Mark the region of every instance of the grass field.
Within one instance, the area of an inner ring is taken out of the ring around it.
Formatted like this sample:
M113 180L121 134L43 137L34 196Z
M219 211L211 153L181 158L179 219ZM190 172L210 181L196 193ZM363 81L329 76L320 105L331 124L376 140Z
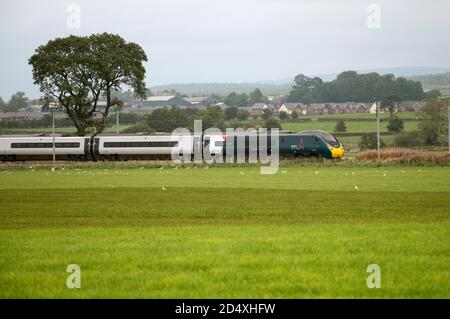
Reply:
M257 167L134 169L60 169L55 172L46 169L0 170L0 297L54 297L71 298L82 297L249 298L388 297L450 297L450 168L401 168L299 167L283 167L276 175L260 175ZM381 265L382 289L368 289L366 285L366 267L373 263ZM73 263L81 266L81 289L68 289L65 284L67 276L66 266Z
M304 123L286 123L282 125L283 129L292 131L297 132L307 130L322 130L333 133L335 130L336 122L306 122ZM358 122L346 122L347 132L376 132L376 122L374 121L370 122L360 121ZM414 121L409 122L404 122L404 130L405 132L418 130L418 122ZM388 131L387 127L388 123L383 121L380 125L380 129L383 133Z

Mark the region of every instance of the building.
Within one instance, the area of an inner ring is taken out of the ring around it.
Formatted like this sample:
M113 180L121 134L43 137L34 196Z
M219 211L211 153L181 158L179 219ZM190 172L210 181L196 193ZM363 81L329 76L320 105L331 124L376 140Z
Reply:
M370 109L371 108L367 105L363 103L351 103L350 105L352 109L353 113L368 113Z
M248 110L247 110L251 116L259 116L263 114L264 110L268 110L272 111L272 110L269 106L269 104L263 103L255 103L255 104L248 108ZM242 109L241 107L240 109Z
M189 97L183 98L192 105L198 105L209 106L215 104L217 104L219 101L215 98L210 96L208 97L202 96L204 97Z
M402 112L409 111L416 111L414 112L420 111L420 110L424 105L425 103L422 101L403 101L405 102L401 102L398 107L398 111L404 111Z
M142 106L148 107L173 106L171 105L180 106L189 106L192 104L179 96L175 96L171 95L173 96L152 96L148 97L145 101L142 101Z
M306 114L306 106L302 103L290 102L286 102L288 103L283 103L278 109L278 113L282 112L286 112L288 114L296 113L299 114Z

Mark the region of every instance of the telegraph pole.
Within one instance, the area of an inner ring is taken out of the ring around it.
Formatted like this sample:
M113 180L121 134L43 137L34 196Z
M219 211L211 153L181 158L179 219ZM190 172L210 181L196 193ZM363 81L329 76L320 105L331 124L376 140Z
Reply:
M116 134L119 134L120 133L119 128L119 108L116 108Z
M377 101L376 102L376 114L377 132L377 157L379 162L380 160L380 144L381 146L380 139L380 121L379 114L380 110L379 109L379 105Z
M448 106L448 144L449 154L450 152L450 103Z
M52 113L52 137L53 155L53 165L54 169L56 165L56 155L55 138L55 120L54 111L54 107L51 107Z

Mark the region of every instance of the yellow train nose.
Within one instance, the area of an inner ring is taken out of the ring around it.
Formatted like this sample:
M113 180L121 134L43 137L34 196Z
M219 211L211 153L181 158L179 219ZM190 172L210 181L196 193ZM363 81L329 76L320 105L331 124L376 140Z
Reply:
M344 154L344 148L341 146L337 148L333 147L331 151L333 159L334 158L342 158Z

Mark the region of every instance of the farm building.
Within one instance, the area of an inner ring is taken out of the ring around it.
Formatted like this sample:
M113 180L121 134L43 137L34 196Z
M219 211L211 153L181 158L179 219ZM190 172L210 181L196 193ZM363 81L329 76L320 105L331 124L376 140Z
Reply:
M283 103L278 109L278 113L281 112L285 112L288 114L296 113L299 114L306 114L306 106L302 103Z
M216 104L219 102L216 98L209 96L210 97L206 97L202 96L204 97L187 97L183 99L193 105L198 105L209 106L215 104Z
M189 106L192 104L179 96L150 96L144 101L142 101L142 106L148 107L165 106L173 106L171 105L180 106Z

